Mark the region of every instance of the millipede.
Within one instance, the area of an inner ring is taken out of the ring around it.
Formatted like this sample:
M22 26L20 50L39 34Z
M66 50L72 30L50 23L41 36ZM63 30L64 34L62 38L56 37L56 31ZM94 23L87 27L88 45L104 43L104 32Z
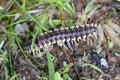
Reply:
M45 48L47 48L52 45L56 43L61 46L63 45L60 43L64 43L65 41L74 43L76 41L86 41L86 36L91 36L92 33L96 32L96 26L92 24L87 24L85 25L77 26L76 24L75 26L68 28L63 28L52 30L51 30L40 35L37 40L35 44L34 48L31 48L31 43L29 43L23 47L24 51L27 53L34 53L32 54L36 53L40 53L42 49L43 50Z
M69 28L65 27L67 28L63 28L63 27L52 30L49 31L39 35L39 37L37 39L33 48L31 48L32 41L29 42L24 46L23 47L25 53L33 53L31 54L41 53L42 50L44 52L46 48L49 49L51 48L52 50L53 44L57 43L58 45L62 47L62 44L66 42L69 42L73 44L76 42L82 41L86 41L87 36L92 36L93 33L96 32L96 27L97 27L96 23L100 18L103 15L110 10L111 10L111 6L104 6L103 8L93 15L93 16L87 24L81 25L78 26L78 25L73 26ZM96 25L93 25L94 24Z

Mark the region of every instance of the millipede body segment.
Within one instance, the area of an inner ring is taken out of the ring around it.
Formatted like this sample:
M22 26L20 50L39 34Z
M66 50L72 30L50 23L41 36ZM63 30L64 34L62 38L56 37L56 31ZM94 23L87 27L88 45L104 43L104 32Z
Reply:
M84 41L86 40L86 36L88 36L92 34L92 33L96 31L96 29L95 25L89 24L90 25L86 24L88 25L76 26L75 26L68 28L62 28L53 30L46 32L45 33L40 35L37 40L33 49L31 47L31 43L33 42L29 43L23 47L25 52L28 53L33 53L37 51L41 52L40 51L40 50L56 43L60 44L58 43L64 43L66 41L70 42L68 41L74 41L72 42L77 41Z

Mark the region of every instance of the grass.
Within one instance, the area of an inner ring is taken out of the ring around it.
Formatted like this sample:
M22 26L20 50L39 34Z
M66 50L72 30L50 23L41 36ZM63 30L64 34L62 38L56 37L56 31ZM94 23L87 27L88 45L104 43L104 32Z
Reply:
M54 76L55 72L54 64L53 64L50 53L48 50L46 50L46 54L48 63L49 75L49 80L54 80Z
M84 63L83 63L79 66L84 67L88 67L86 66L90 67L99 72L102 74L104 74L104 72L98 67L92 64Z
M0 40L0 44L3 41L3 39L5 39L6 37L10 40L7 41L9 43L8 45L9 45L9 48L7 53L8 56L5 56L3 57L3 61L5 61L3 63L4 64L5 78L7 80L10 79L11 80L15 79L19 75L15 73L14 68L13 69L12 60L11 60L12 59L12 47L11 44L12 44L14 43L17 42L17 44L20 49L22 51L24 56L26 56L26 58L29 61L29 63L31 63L31 65L34 65L29 60L27 57L26 54L24 54L23 50L22 50L22 48L20 44L21 44L21 41L18 36L19 36L19 34L15 32L15 25L21 24L21 23L30 22L30 21L36 25L34 25L34 28L33 28L34 30L33 30L34 32L30 32L32 34L32 46L31 47L34 47L35 39L36 39L37 34L39 34L42 33L43 31L48 31L49 28L51 28L48 21L47 21L48 20L48 16L44 14L47 14L47 10L49 10L50 8L54 8L55 6L58 6L61 11L64 17L64 14L65 14L63 11L63 10L66 10L67 12L71 13L71 15L75 13L74 6L73 6L73 3L71 7L69 3L70 2L70 0L66 0L66 1L59 1L59 0L57 1L57 0L54 1L54 0L51 0L50 1L49 0L47 1L47 0L41 0L41 1L40 0L31 0L30 2L29 0L22 0L21 3L19 1L16 0L10 0L8 3L8 4L7 4L8 6L7 6L7 9L4 11L4 7L3 6L0 6L1 13L0 13L0 21L4 22L5 24L4 26L6 30L0 30L0 32L3 32L5 34L3 35L4 37L1 38ZM30 14L28 11L32 10L33 9L40 6L41 4L44 4L45 2L49 2L50 3L50 6L48 6L47 8L44 9L44 10L42 10L42 12L39 14L34 16ZM51 64L52 62L49 62L50 61L49 54L46 55L48 56L48 64L50 65L49 67L49 70L51 70L49 73L50 75L51 76L51 73L53 73L52 75L54 74L54 67L52 68L52 70L50 69L52 65ZM59 18L58 20L52 20L52 22L54 26L56 26L62 23L61 21ZM19 13L20 13L19 18L17 20L14 20L14 17ZM9 67L11 68L11 70L9 70ZM3 52L1 54L5 54ZM29 37L29 34L27 36ZM49 77L52 80L51 77ZM51 72L51 71L53 71L53 72ZM9 72L11 72L10 74ZM9 75L11 75L10 77ZM57 5L56 4L57 3ZM35 4L33 5L33 4ZM18 8L16 9L16 8ZM48 22L46 23L46 22ZM9 36L11 36L9 37ZM30 5L30 6L29 6ZM7 10L7 11L6 11ZM71 12L72 12L72 13ZM31 27L31 26L30 26ZM48 53L48 52L47 53ZM8 54L9 53L9 54ZM50 63L50 64L49 64Z
M85 8L85 13L87 13L91 10L90 9L96 1L97 0L91 0L87 5Z

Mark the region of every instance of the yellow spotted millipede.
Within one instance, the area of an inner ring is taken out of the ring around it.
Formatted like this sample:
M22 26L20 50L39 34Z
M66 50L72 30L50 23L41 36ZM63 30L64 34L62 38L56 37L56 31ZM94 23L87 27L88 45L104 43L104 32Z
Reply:
M69 41L67 42L72 41L76 41L74 40L81 41L85 41L86 36L88 36L92 34L92 33L96 31L96 26L92 24L88 24L90 25L86 24L88 25L76 26L68 28L63 28L52 30L40 35L38 38L38 41L36 41L35 46L32 50L31 47L31 43L30 43L23 47L25 52L28 53L33 53L47 47L56 43L64 43L65 41Z

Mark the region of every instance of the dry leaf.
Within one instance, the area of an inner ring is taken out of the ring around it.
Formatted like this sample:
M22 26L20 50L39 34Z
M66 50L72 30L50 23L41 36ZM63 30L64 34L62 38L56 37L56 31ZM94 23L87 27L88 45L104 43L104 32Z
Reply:
M113 29L108 26L109 25L104 24L103 27L104 29L110 37L111 41L115 44L117 44L120 48L120 39L118 35Z
M100 23L97 28L98 32L97 30L98 36L98 41L99 39L98 44L99 47L103 42L104 40L104 34L102 29L102 25Z
M120 2L120 0L115 0L119 2Z
M116 75L114 79L116 80L120 80L120 74Z
M87 15L88 18L91 18L96 11L97 9L101 7L101 5L98 5L98 4L94 6Z
M108 55L108 59L113 62L116 63L118 63L118 61L116 57L111 55Z
M111 0L96 0L97 2L102 3L111 3L113 1Z
M85 4L89 1L87 0L73 0L73 2L75 6L75 8L77 12L81 12L82 10L85 6Z
M120 26L116 24L111 20L109 19L107 19L105 20L108 26L110 27L118 33L120 34Z

